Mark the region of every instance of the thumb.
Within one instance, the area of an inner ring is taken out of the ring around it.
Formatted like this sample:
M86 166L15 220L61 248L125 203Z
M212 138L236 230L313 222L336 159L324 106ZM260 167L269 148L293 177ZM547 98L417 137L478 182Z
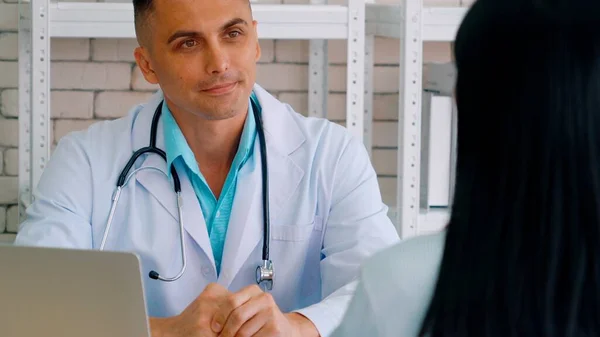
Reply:
M217 299L221 298L230 294L230 292L228 289L217 283L209 283L205 288L199 297L203 297L213 299Z

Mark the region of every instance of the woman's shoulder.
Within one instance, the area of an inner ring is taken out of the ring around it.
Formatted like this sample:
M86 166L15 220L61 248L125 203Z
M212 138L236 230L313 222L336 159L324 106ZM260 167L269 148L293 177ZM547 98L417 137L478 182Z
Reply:
M445 244L446 230L435 233L418 236L404 240L397 244L373 255L362 267L361 278L365 292L370 301L376 316L380 316L380 327L384 330L407 331L406 337L416 335L429 304L436 282Z
M417 272L438 264L444 249L446 234L446 229L435 233L415 236L404 240L375 254L365 262L363 268L372 272L376 271L385 272L387 276L391 272L397 272L398 276L404 277L407 271Z

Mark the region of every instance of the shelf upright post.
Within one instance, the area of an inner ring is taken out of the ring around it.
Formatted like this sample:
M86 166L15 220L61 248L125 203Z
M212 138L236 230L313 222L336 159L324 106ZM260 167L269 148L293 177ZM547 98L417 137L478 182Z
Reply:
M373 123L374 115L373 111L374 93L374 66L375 36L371 34L365 36L365 47L364 60L365 64L364 85L364 144L370 157L372 158L373 144Z
M32 67L31 74L31 190L35 189L50 156L50 49L51 36L49 30L49 8L50 0L31 0L31 47L32 45L31 62Z
M328 79L328 40L323 39L309 40L309 93L308 97L309 103L309 107L308 116L315 117L327 118L329 88ZM311 0L310 3L316 5L323 5L327 4L327 0Z
M18 161L18 183L19 187L18 196L18 211L19 223L23 222L26 208L30 205L32 200L31 185L31 83L31 65L32 57L31 53L32 49L31 32L32 25L31 16L31 2L27 1L19 0L18 7L18 46L19 52L18 65L19 69L18 112L19 134Z
M365 117L364 110L364 97L365 85L364 81L365 75L365 25L365 5L364 0L348 0L348 34L347 41L348 45L347 52L347 68L346 119L346 126L352 135L362 142L364 142L364 121Z
M364 140L364 144L370 157L372 158L373 144L373 122L374 116L373 112L374 88L374 66L375 60L374 56L375 50L375 35L369 32L366 32L365 39L365 44L364 63L365 67L364 82ZM374 0L365 0L365 7L367 3L374 4Z
M397 202L397 228L401 238L405 239L418 233L420 188L421 122L423 48L422 33L422 0L403 0L403 18L401 26L400 43L400 77L399 94L398 153Z

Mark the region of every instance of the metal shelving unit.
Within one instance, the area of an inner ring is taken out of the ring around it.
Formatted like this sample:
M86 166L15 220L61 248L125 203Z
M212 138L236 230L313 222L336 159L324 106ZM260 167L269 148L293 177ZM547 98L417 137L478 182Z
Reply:
M400 53L398 167L397 204L390 207L392 217L402 238L407 238L438 227L446 221L446 212L423 212L419 206L420 194L422 78L423 70L423 41L453 41L457 29L467 9L459 7L445 8L423 6L422 0L403 0L401 5L372 4L372 0L348 0L347 5L328 5L326 0L311 0L311 5L271 5L252 2L255 19L259 22L259 39L310 39L309 76L309 116L326 117L328 89L327 71L328 65L327 40L338 39L348 40L347 57L346 127L371 150L372 145L374 40L376 36L400 39ZM134 38L133 9L131 3L96 2L92 3L66 2L43 0L20 0L19 5L19 109L19 203L26 207L32 201L31 188L37 184L50 154L50 41L53 37L72 38Z
M90 2L58 2L47 0L20 1L19 6L19 77L19 122L20 126L19 153L19 201L22 210L32 202L31 189L37 184L50 155L50 40L55 37L68 38L135 38L132 3ZM327 0L311 0L311 5L271 5L252 2L254 18L259 22L259 39L299 39L310 40L309 87L309 115L326 117L328 87L327 74L328 60L326 40L335 39L344 39L348 41L347 54L348 58L346 100L347 105L346 126L354 136L362 140L364 133L364 96L365 4L365 0L348 0L347 5L327 5Z
M423 7L423 0L403 0L400 5L366 4L366 14L367 52L372 53L374 36L394 38L400 39L400 67L398 131L397 203L395 207L390 205L390 214L402 239L440 228L447 219L447 211L443 210L425 212L420 207L421 179L421 125L423 61L423 41L453 41L459 25L468 8L458 7L445 8L437 7ZM367 109L371 108L373 92L372 86L373 64L371 56L365 68ZM364 141L370 144L369 133ZM365 129L369 130L372 126L366 125Z

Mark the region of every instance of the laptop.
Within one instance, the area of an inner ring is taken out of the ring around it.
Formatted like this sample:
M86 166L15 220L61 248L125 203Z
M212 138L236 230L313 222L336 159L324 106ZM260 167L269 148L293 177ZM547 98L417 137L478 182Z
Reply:
M146 337L150 337L142 280L141 267L138 256L132 253L35 247L0 246L0 334L4 337Z

